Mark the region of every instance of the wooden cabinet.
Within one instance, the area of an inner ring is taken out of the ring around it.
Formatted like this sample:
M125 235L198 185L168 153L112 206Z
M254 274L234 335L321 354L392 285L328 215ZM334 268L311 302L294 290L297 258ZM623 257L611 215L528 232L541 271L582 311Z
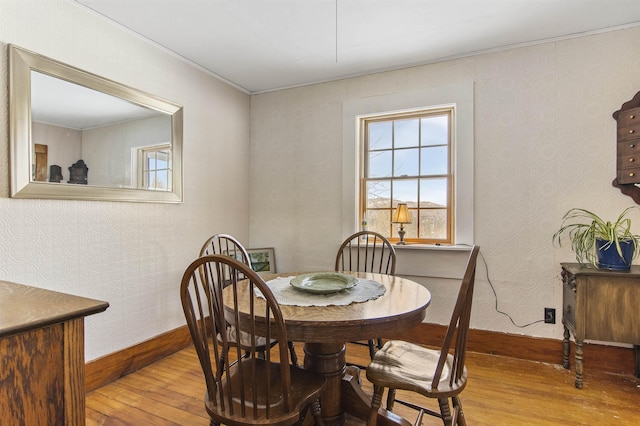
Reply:
M619 184L632 184L640 182L640 107L617 111L616 115L617 123L617 180Z
M613 117L617 123L617 146L616 150L617 164L617 170L616 177L611 184L615 187L619 188L622 193L629 196L638 204L640 204L640 187L636 186L640 181L640 91L632 99L622 104L621 108L613 113Z
M73 426L85 424L84 316L104 311L109 303L13 283L0 281L0 400L0 425L58 425Z
M563 294L563 313L562 322L564 326L563 355L563 367L570 368L570 332L575 336L575 365L576 373L575 386L582 389L583 369L583 343L585 339L621 343L634 344L636 352L636 374L638 374L638 346L640 342L640 266L633 266L629 272L618 272L602 270L573 263L562 263Z

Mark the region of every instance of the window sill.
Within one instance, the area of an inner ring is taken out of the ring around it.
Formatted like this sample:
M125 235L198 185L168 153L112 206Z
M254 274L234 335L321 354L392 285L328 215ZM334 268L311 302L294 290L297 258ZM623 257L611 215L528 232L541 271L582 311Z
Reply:
M424 250L447 251L470 251L472 246L460 244L456 245L447 245L425 244L413 244L409 243L405 245L399 245L394 242L393 246L395 250Z

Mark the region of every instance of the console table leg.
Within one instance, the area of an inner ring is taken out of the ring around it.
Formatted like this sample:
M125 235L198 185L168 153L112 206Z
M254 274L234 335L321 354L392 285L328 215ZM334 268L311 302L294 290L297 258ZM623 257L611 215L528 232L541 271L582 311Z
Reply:
M636 377L640 378L640 345L634 345L635 361L635 371Z
M576 372L575 387L579 389L583 388L583 342L576 339L575 360L575 366Z
M570 367L570 363L569 359L570 355L570 334L568 329L565 325L564 330L563 349L563 353L562 364L565 369L569 369Z

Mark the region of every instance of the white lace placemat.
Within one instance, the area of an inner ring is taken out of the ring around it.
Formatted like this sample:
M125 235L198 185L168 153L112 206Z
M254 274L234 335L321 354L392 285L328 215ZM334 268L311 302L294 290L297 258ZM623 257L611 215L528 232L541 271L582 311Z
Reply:
M358 279L358 283L353 288L329 294L313 294L295 288L289 284L293 276L289 277L281 277L268 281L267 284L274 294L279 305L307 306L321 306L344 305L376 299L381 296L386 292L386 288L382 284L372 280L362 279ZM265 297L256 289L257 297Z

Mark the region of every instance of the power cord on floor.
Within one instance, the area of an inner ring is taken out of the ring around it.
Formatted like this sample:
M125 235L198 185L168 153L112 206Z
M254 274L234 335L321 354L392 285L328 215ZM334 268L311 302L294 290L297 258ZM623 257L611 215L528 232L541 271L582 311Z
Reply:
M479 252L480 256L485 266L486 276L487 281L489 284L494 295L495 303L495 311L507 317L511 322L515 326L519 328L523 328L539 323L544 322L544 319L539 320L526 324L522 325L516 324L512 317L507 313L499 309L498 304L498 299L496 291L490 279L489 274L488 265L481 251Z

